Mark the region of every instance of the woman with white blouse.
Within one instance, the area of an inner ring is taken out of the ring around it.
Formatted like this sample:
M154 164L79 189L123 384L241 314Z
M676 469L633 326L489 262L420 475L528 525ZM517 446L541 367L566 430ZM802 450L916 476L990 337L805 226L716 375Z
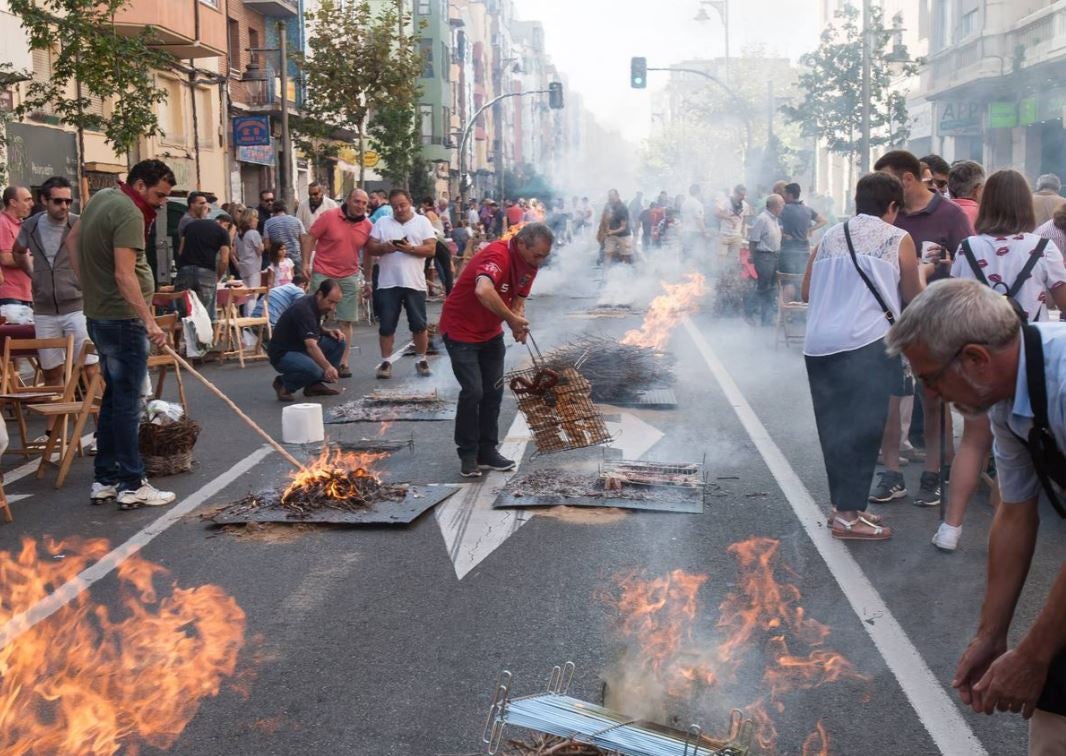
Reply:
M912 238L893 224L903 204L903 186L897 178L887 173L872 173L860 179L855 192L856 217L827 231L808 263L803 285L804 298L809 304L804 352L821 447L828 477L832 512L830 521L832 536L846 540L886 540L892 531L882 525L880 517L866 512L870 488L888 412L890 394L904 381L901 360L887 356L882 340L904 304L925 288Z

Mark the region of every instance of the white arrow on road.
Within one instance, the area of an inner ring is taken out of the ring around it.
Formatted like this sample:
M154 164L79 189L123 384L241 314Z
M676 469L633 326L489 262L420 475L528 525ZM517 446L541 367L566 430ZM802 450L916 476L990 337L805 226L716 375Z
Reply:
M532 517L531 513L521 509L493 509L492 505L500 490L514 473L490 472L438 506L434 512L458 578L462 580L467 574L512 535ZM503 456L515 460L519 466L531 437L523 415L518 413L499 451Z
M535 512L517 508L493 509L493 504L503 486L517 472L517 466L515 471L507 473L491 472L441 504L435 510L436 518L458 578L462 579L534 516ZM630 413L621 413L621 423L608 423L616 440L611 447L621 450L626 459L638 459L664 436L661 432ZM531 436L523 416L518 413L499 452L520 465Z
M622 412L620 422L606 422L607 428L615 439L609 446L622 452L624 460L638 460L652 448L664 435L663 433L634 414Z

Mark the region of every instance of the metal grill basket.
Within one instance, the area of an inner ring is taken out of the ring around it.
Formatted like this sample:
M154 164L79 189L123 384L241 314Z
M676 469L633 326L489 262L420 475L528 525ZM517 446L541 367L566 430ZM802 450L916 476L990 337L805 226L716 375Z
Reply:
M546 367L538 347L530 334L528 347L532 361L531 367L506 373L503 381L512 391L530 430L538 453L551 453L588 447L613 441L606 427L603 417L591 400L592 385L579 372L577 365L555 365L554 369Z

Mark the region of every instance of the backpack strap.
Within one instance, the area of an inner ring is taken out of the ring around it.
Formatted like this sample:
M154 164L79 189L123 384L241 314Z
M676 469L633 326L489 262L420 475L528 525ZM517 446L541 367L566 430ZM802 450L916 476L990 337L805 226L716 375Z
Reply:
M894 313L888 306L876 286L858 264L856 252L852 240L849 228L848 222L844 222L843 226L846 243L855 268L859 275L881 308L887 321L890 325L894 325L896 321Z
M991 286L979 264L974 254L968 238L961 243L961 248L977 280L986 286Z
M1035 249L1031 252L1028 260L1007 293L1007 297L1016 298L1021 289L1027 280L1031 277L1032 273L1039 261L1043 258L1045 250L1049 242L1047 238L1042 238Z
M1066 481L1066 472L1062 465L1066 461L1050 428L1043 349L1040 330L1033 325L1024 325L1023 330L1024 347L1026 359L1026 377L1031 407L1035 416L1028 439L1021 439L1028 449L1036 472L1046 496L1060 517L1066 519L1066 511L1052 482L1054 478L1060 484Z

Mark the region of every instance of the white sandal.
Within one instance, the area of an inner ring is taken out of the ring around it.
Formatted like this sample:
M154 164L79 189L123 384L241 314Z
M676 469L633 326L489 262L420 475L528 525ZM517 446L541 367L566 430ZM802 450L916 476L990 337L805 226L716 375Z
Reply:
M839 516L834 516L831 530L833 537L842 540L864 540L875 541L886 540L891 537L891 529L875 524L861 515L854 520L850 522ZM860 523L870 528L873 532L860 532L853 529Z

